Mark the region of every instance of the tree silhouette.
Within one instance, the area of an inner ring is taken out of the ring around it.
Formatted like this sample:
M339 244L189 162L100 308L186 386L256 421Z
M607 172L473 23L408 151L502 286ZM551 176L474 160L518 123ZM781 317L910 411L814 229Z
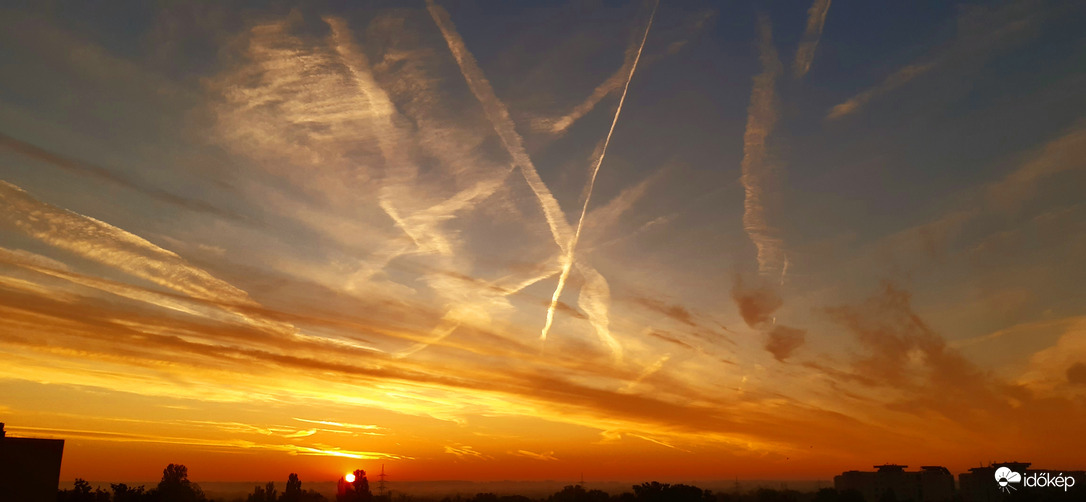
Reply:
M610 497L607 493L600 490L595 490L586 491L582 485L570 485L564 487L561 491L557 492L549 497L549 502L608 502Z
M74 502L93 501L94 497L89 482L81 478L76 478L72 492L71 500Z
M469 502L498 502L498 496L493 493L477 493Z
M327 500L323 495L318 492L310 490L303 490L301 481L296 473L291 473L288 477L286 487L280 496L277 502L326 502Z
M57 500L60 502L110 502L110 493L98 487L92 490L90 483L81 478L76 478L73 488L70 490L60 490L57 494ZM0 492L0 496L5 495Z
M112 502L140 502L153 500L148 492L146 492L144 486L140 486L135 488L129 487L125 483L110 484L113 494Z
M301 481L296 473L289 474L286 486L280 498L280 502L300 502L302 499Z
M254 492L247 497L247 502L277 502L277 493L273 482L268 482L265 487L257 486L254 488Z
M188 480L188 471L186 466L179 464L174 464L170 463L163 471L163 476L157 488L157 498L162 502L205 502L206 498L199 486Z
M338 493L336 498L337 502L372 502L373 496L370 490L368 481L364 470L359 469L352 472L355 478L353 482L347 483L342 477L340 481Z
M705 491L695 486L680 484L672 485L653 482L633 486L634 494L637 502L701 502L716 501L711 491Z

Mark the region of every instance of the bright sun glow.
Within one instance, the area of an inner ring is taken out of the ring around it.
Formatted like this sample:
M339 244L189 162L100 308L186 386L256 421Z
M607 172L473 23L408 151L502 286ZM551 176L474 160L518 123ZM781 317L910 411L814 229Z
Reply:
M356 479L354 474L353 473L349 473L344 476L345 480L349 483L353 483Z

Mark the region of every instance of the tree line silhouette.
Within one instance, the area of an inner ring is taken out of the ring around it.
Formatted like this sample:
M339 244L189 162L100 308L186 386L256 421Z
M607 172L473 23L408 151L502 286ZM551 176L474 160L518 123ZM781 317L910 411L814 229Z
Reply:
M614 495L598 489L586 489L580 485L570 485L544 499L534 499L520 495L505 495L501 496L491 493L479 493L472 497L446 497L439 502L865 502L860 492L850 491L839 493L835 489L827 488L812 492L800 492L795 490L763 488L741 492L737 489L732 492L714 492L690 485L661 483L654 481L632 486L632 491Z
M596 489L587 489L580 485L570 485L544 499L535 499L520 495L499 495L492 493L478 493L470 497L444 497L440 502L866 502L860 492L850 490L839 492L832 488L824 488L814 492L802 492L786 489L759 488L747 491L715 492L690 485L661 483L654 481L632 486L632 491L615 495ZM189 481L187 467L180 464L169 464L163 471L162 479L157 485L149 489L144 486L132 487L122 483L110 484L110 490L94 487L84 479L77 478L73 488L58 491L57 502L217 502L208 498L198 484ZM257 487L246 497L220 502L330 502L328 498L316 491L303 489L298 475L291 472L281 493L272 481ZM341 480L334 502L438 502L436 499L417 498L407 494L397 494L394 500L389 494L375 495L371 493L365 471L356 469L352 483ZM1073 500L1068 494L1015 493L1005 498L1008 502L1034 500L1056 501ZM906 502L895 497L891 490L881 500L868 502ZM949 502L959 502L962 496L958 494Z
M83 479L76 478L73 489L58 490L57 502L216 502L208 499L199 485L188 480L188 468L180 464L169 464L163 471L162 479L155 488L148 489L143 486L131 487L123 483L110 484L110 491L104 490L100 487L92 489L90 483ZM327 502L327 498L314 491L304 490L297 474L290 473L284 491L279 495L272 482L267 483L264 487L257 486L244 502Z

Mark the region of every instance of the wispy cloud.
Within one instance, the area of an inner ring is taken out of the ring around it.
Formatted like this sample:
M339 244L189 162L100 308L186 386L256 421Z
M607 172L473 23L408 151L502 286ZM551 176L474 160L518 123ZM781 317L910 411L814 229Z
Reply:
M658 184L668 170L666 168L658 170L640 182L624 189L604 205L589 212L585 222L585 231L591 230L597 233L602 233L619 222L622 216L630 212L638 202L642 200L652 186Z
M507 151L519 168L541 207L555 242L562 251L558 284L552 298L540 336L541 340L545 340L553 322L556 306L570 271L574 264L573 250L582 227L593 184L615 126L639 57L651 26L651 18L630 71L610 130L595 166L576 232L572 229L553 195L542 181L523 145L523 140L518 133L505 105L498 99L488 81L456 30L445 10L431 0L426 3L431 16L437 24L469 87L480 103ZM620 357L619 345L609 333L606 316L609 297L593 295L610 295L604 278L586 264L579 265L586 273L590 287L581 293L582 308L591 311L590 317L599 337L608 345L615 357Z
M1051 14L1048 8L1039 2L1027 1L1014 1L995 6L974 6L961 9L958 19L958 33L954 39L935 53L893 71L879 83L832 107L826 118L832 120L856 113L870 102L901 87L918 78L935 70L978 61L983 61L992 56L996 48L1028 33L1045 17Z
M779 361L783 362L798 348L804 344L806 331L781 325L777 325L767 332L767 341L765 345L765 349L772 354Z
M563 116L555 118L538 118L532 121L533 129L557 135L563 134L578 120L593 110L602 99L611 94L623 89L636 54L636 47L632 46L627 50L625 61L622 66L603 82L596 87L588 97Z
M783 301L772 288L764 287L751 287L746 285L740 276L736 276L732 292L732 297L739 309L741 317L749 327L756 328L763 326L773 321L773 313L783 305Z
M307 423L318 424L351 429L368 430L366 431L375 430L380 430L384 428L376 425L366 424L358 424L329 421L305 419L295 417L294 420Z
M541 117L532 120L531 125L534 131L557 135L564 135L572 125L589 113L607 96L618 93L624 89L631 68L639 57L640 45L635 37L630 43L625 52L622 66L597 86L593 90L586 98L564 114L559 116ZM661 52L645 54L639 64L645 66L678 52L708 24L715 14L712 10L691 15L682 26L682 38L668 43L665 51Z
M635 388L639 384L647 378L648 378L662 369L665 363L671 358L671 354L665 354L650 365L644 368L638 376L627 384L624 390L628 392Z
M628 74L623 89L616 111L598 157L592 170L585 192L585 198L575 231L564 249L565 253L561 260L562 271L559 277L557 286L552 296L551 305L547 312L547 317L540 336L541 340L545 341L552 323L556 304L560 298L570 271L574 263L574 254L582 231L595 183L620 115L635 71L653 22L658 4L656 4L649 18L642 40ZM615 358L621 358L621 352L616 350L618 343L609 343Z
M875 98L894 90L909 82L915 78L932 70L935 66L931 63L920 63L905 66L897 70L884 79L881 83L864 91L833 107L827 115L827 119L836 119L854 113Z
M542 375L530 367L519 371L515 366L476 367L460 366L455 377L441 376L434 364L413 364L405 360L375 359L358 350L344 355L343 349L296 343L289 354L240 346L196 342L133 325L115 325L99 320L133 316L94 304L85 309L72 309L70 305L46 308L45 299L38 299L33 317L25 318L47 336L33 341L11 337L22 329L25 313L6 307L0 329L0 339L12 357L3 375L22 379L35 372L19 354L36 351L36 362L50 366L80 353L78 361L50 374L51 382L133 389L152 395L193 395L203 399L274 400L285 398L375 406L402 413L453 418L473 410L479 413L522 414L532 410L532 416L602 428L622 427L633 431L665 426L679 434L711 431L724 437L734 433L761 435L769 425L749 423L741 426L734 415L647 397L585 386L556 375ZM163 383L132 364L140 360L151 369L169 361L172 375ZM287 382L266 379L268 374L322 375L319 379L304 377ZM116 368L129 378L101 374L101 368ZM229 388L244 388L244 392L232 397L221 387L227 383ZM361 382L382 382L377 389L359 388ZM5 297L4 305L27 305L26 300L12 301ZM640 375L619 371L624 382ZM305 429L282 428L288 435ZM606 376L614 373L606 368L595 368ZM179 381L187 382L187 393L177 386ZM682 395L683 389L675 386L668 391ZM704 397L688 396L689 401L704 401ZM263 435L259 429L246 429L254 434Z
M555 461L559 459L554 456L554 452L550 451L539 453L526 450L517 450L513 451L509 451L508 454L515 456L523 457L535 460L544 461Z
M502 186L507 172L494 173L446 199L427 208L403 214L397 207L398 197L402 191L402 185L412 182L418 169L406 148L403 136L407 134L402 125L406 119L400 116L388 93L383 90L372 73L367 57L356 44L346 24L342 19L327 16L322 19L331 27L333 48L340 57L361 94L372 109L372 120L379 149L384 160L389 179L381 188L379 195L381 207L412 240L418 252L448 255L453 254L453 242L440 225L454 217L456 213L472 209L478 202L491 196Z
M459 459L471 459L488 460L493 458L491 457L475 450L474 450L472 446L460 445L453 446L445 445L444 448L444 452L455 456Z
M142 194L156 200L168 203L186 210L208 214L232 220L238 220L252 223L249 219L201 200L186 198L143 182L134 180L131 174L121 175L114 171L101 166L59 155L35 145L0 133L0 151L7 150L31 159L49 164L70 171L104 180Z
M681 450L679 451L689 452L689 450L685 450L678 447L666 441L639 434L630 433L629 435L652 443L672 449Z
M367 460L398 459L411 459L407 456L381 452L347 450L338 447L320 444L308 446L286 443L261 443L245 440L221 440L202 438L176 437L164 437L160 435L127 433L71 429L43 428L24 426L8 427L13 432L29 433L39 437L54 437L66 439L79 439L96 441L177 445L182 446L208 447L217 449L238 450L255 450L276 451L299 455L328 456Z
M766 338L763 348L774 356L778 361L783 362L791 356L793 352L804 344L807 331L778 324L774 315L784 304L779 294L774 287L767 284L759 286L752 286L744 283L743 278L737 275L732 290L732 297L738 308L741 317L748 327L762 331Z
M592 267L577 265L578 270L584 277L584 281L578 301L578 305L586 314L598 337L616 359L622 359L622 347L616 338L610 333L610 288L604 277ZM552 315L557 300L553 297L547 314Z
M1081 316L1065 320L1060 334L1055 343L1032 354L1029 358L1027 368L1017 380L1017 382L1030 388L1047 397L1058 396L1065 393L1060 391L1070 385L1086 384L1086 370L1082 356L1086 349L1086 321Z
M431 0L427 0L427 8L441 32L469 87L478 100L508 153L512 157L514 166L519 168L540 204L549 227L556 242L567 242L572 234L572 230L557 201L541 179L530 157L523 146L523 139L517 132L507 108L494 92L489 82L461 38L446 11Z
M182 294L193 300L214 306L213 312L204 311L208 316L226 315L243 324L283 337L294 336L298 331L289 324L251 314L251 309L259 309L259 305L246 292L190 263L178 255L134 234L104 222L41 202L16 186L0 181L0 206L4 209L1 221L42 242ZM192 307L174 299L128 286L47 268L42 272L116 294L192 313Z
M810 69L823 29L828 11L832 0L814 0L807 13L808 17L805 31L796 52L793 64L793 73L796 78L802 78Z
M254 303L245 292L199 268L192 265L176 254L133 234L104 222L50 205L33 198L28 193L12 184L0 181L0 204L3 209L3 222L30 236L56 247L194 297L239 305L250 305Z
M775 168L767 147L767 140L772 133L777 120L776 80L782 69L772 38L772 29L768 17L761 15L758 19L759 39L758 43L762 72L754 77L744 138L741 180L745 191L743 226L749 237L756 247L759 272L764 275L778 272L782 262L781 240L767 219L767 184L771 182Z
M989 184L986 188L988 207L996 211L1012 211L1018 209L1022 203L1036 195L1037 185L1046 179L1065 171L1086 169L1086 125L1079 124L1068 132L1047 143L1032 155L1019 167L1000 180Z

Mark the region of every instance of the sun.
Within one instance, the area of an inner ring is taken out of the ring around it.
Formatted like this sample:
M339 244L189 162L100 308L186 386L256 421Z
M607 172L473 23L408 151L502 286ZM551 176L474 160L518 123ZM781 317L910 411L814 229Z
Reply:
M344 476L345 481L349 483L353 483L354 482L356 478L354 474L353 473L349 473Z

